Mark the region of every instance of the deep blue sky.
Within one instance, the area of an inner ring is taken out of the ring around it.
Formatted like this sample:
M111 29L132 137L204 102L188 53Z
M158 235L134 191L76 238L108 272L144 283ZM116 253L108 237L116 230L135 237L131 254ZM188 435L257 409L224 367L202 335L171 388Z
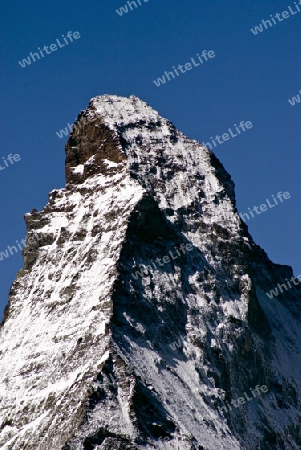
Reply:
M255 36L249 30L272 15L294 7L294 1L266 0L231 1L177 0L150 0L121 17L114 11L125 4L126 0L94 1L54 0L48 3L33 0L29 2L3 2L1 18L1 141L0 164L11 153L20 155L21 160L0 171L1 207L0 252L25 237L24 214L34 208L41 210L47 202L49 190L64 187L64 144L68 138L58 139L56 132L73 122L78 113L85 108L92 97L106 93L125 96L136 95L148 103L190 137L205 142L243 120L252 122L254 128L216 147L215 152L235 182L238 211L245 212L281 191L291 193L291 198L247 221L251 233L257 243L263 247L274 262L291 265L295 276L301 274L300 251L300 131L301 103L292 107L287 101L301 90L301 44L300 40L301 12ZM152 81L174 66L184 64L204 50L216 52L214 58L158 88ZM0 306L2 311L7 301L8 291L17 271L23 266L20 252L0 262L1 279L0 290ZM17 63L45 45L49 46L69 31L79 31L81 38L24 68Z

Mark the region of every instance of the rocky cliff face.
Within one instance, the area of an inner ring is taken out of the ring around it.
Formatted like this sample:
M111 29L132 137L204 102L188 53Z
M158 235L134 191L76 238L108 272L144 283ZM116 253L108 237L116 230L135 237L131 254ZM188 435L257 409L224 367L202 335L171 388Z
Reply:
M178 449L182 450L301 449L301 325L301 288L296 284L276 298L269 299L265 293L293 276L291 268L272 263L262 249L253 242L235 207L234 184L216 157L202 145L186 137L145 103L135 97L125 98L106 95L92 99L86 111L82 112L66 146L66 188L50 192L49 202L41 212L34 211L25 215L27 226L27 245L24 250L24 266L12 286L0 338L0 448L7 450L99 450Z

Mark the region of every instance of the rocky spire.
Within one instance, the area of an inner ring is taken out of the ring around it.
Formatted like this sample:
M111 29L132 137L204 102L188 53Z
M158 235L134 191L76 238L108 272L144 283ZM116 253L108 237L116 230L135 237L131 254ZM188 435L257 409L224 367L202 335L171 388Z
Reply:
M27 244L24 250L24 265L12 286L0 338L0 447L7 450L158 449L265 449L300 449L301 313L300 309L301 289L297 282L271 300L265 293L294 276L291 267L273 264L262 249L254 243L236 210L233 182L217 158L205 147L185 136L149 106L136 97L125 98L105 95L92 99L87 109L80 114L66 145L66 188L50 192L49 202L42 211L24 215L27 226Z

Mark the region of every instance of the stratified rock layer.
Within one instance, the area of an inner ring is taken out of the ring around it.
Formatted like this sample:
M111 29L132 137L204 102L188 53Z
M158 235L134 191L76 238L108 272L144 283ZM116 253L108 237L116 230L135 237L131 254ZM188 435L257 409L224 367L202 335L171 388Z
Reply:
M24 250L24 266L12 286L0 339L0 447L5 450L109 450L168 449L173 450L300 449L301 312L300 308L301 290L297 285L272 300L265 293L293 275L291 268L273 264L262 249L253 242L235 207L234 184L216 157L202 145L186 137L145 103L135 97L125 98L106 95L92 99L87 110L81 113L66 146L66 188L52 191L43 211L26 214L28 244ZM268 391L235 407L230 405L257 385L266 385Z

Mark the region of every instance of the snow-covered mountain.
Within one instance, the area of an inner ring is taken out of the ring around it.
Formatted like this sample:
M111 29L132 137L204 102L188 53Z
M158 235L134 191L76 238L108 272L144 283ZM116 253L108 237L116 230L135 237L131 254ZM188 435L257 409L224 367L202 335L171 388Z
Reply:
M24 216L27 226L27 244L24 250L24 264L12 286L0 338L0 447L4 450L136 450L140 449L193 450L277 450L301 448L301 305L301 288L297 282L274 299L265 295L278 284L294 278L290 267L272 263L262 249L254 243L235 207L234 183L214 154L194 140L186 137L148 105L136 97L125 98L105 95L92 99L87 109L80 114L66 145L66 187L49 193L49 202L41 212L34 210Z

